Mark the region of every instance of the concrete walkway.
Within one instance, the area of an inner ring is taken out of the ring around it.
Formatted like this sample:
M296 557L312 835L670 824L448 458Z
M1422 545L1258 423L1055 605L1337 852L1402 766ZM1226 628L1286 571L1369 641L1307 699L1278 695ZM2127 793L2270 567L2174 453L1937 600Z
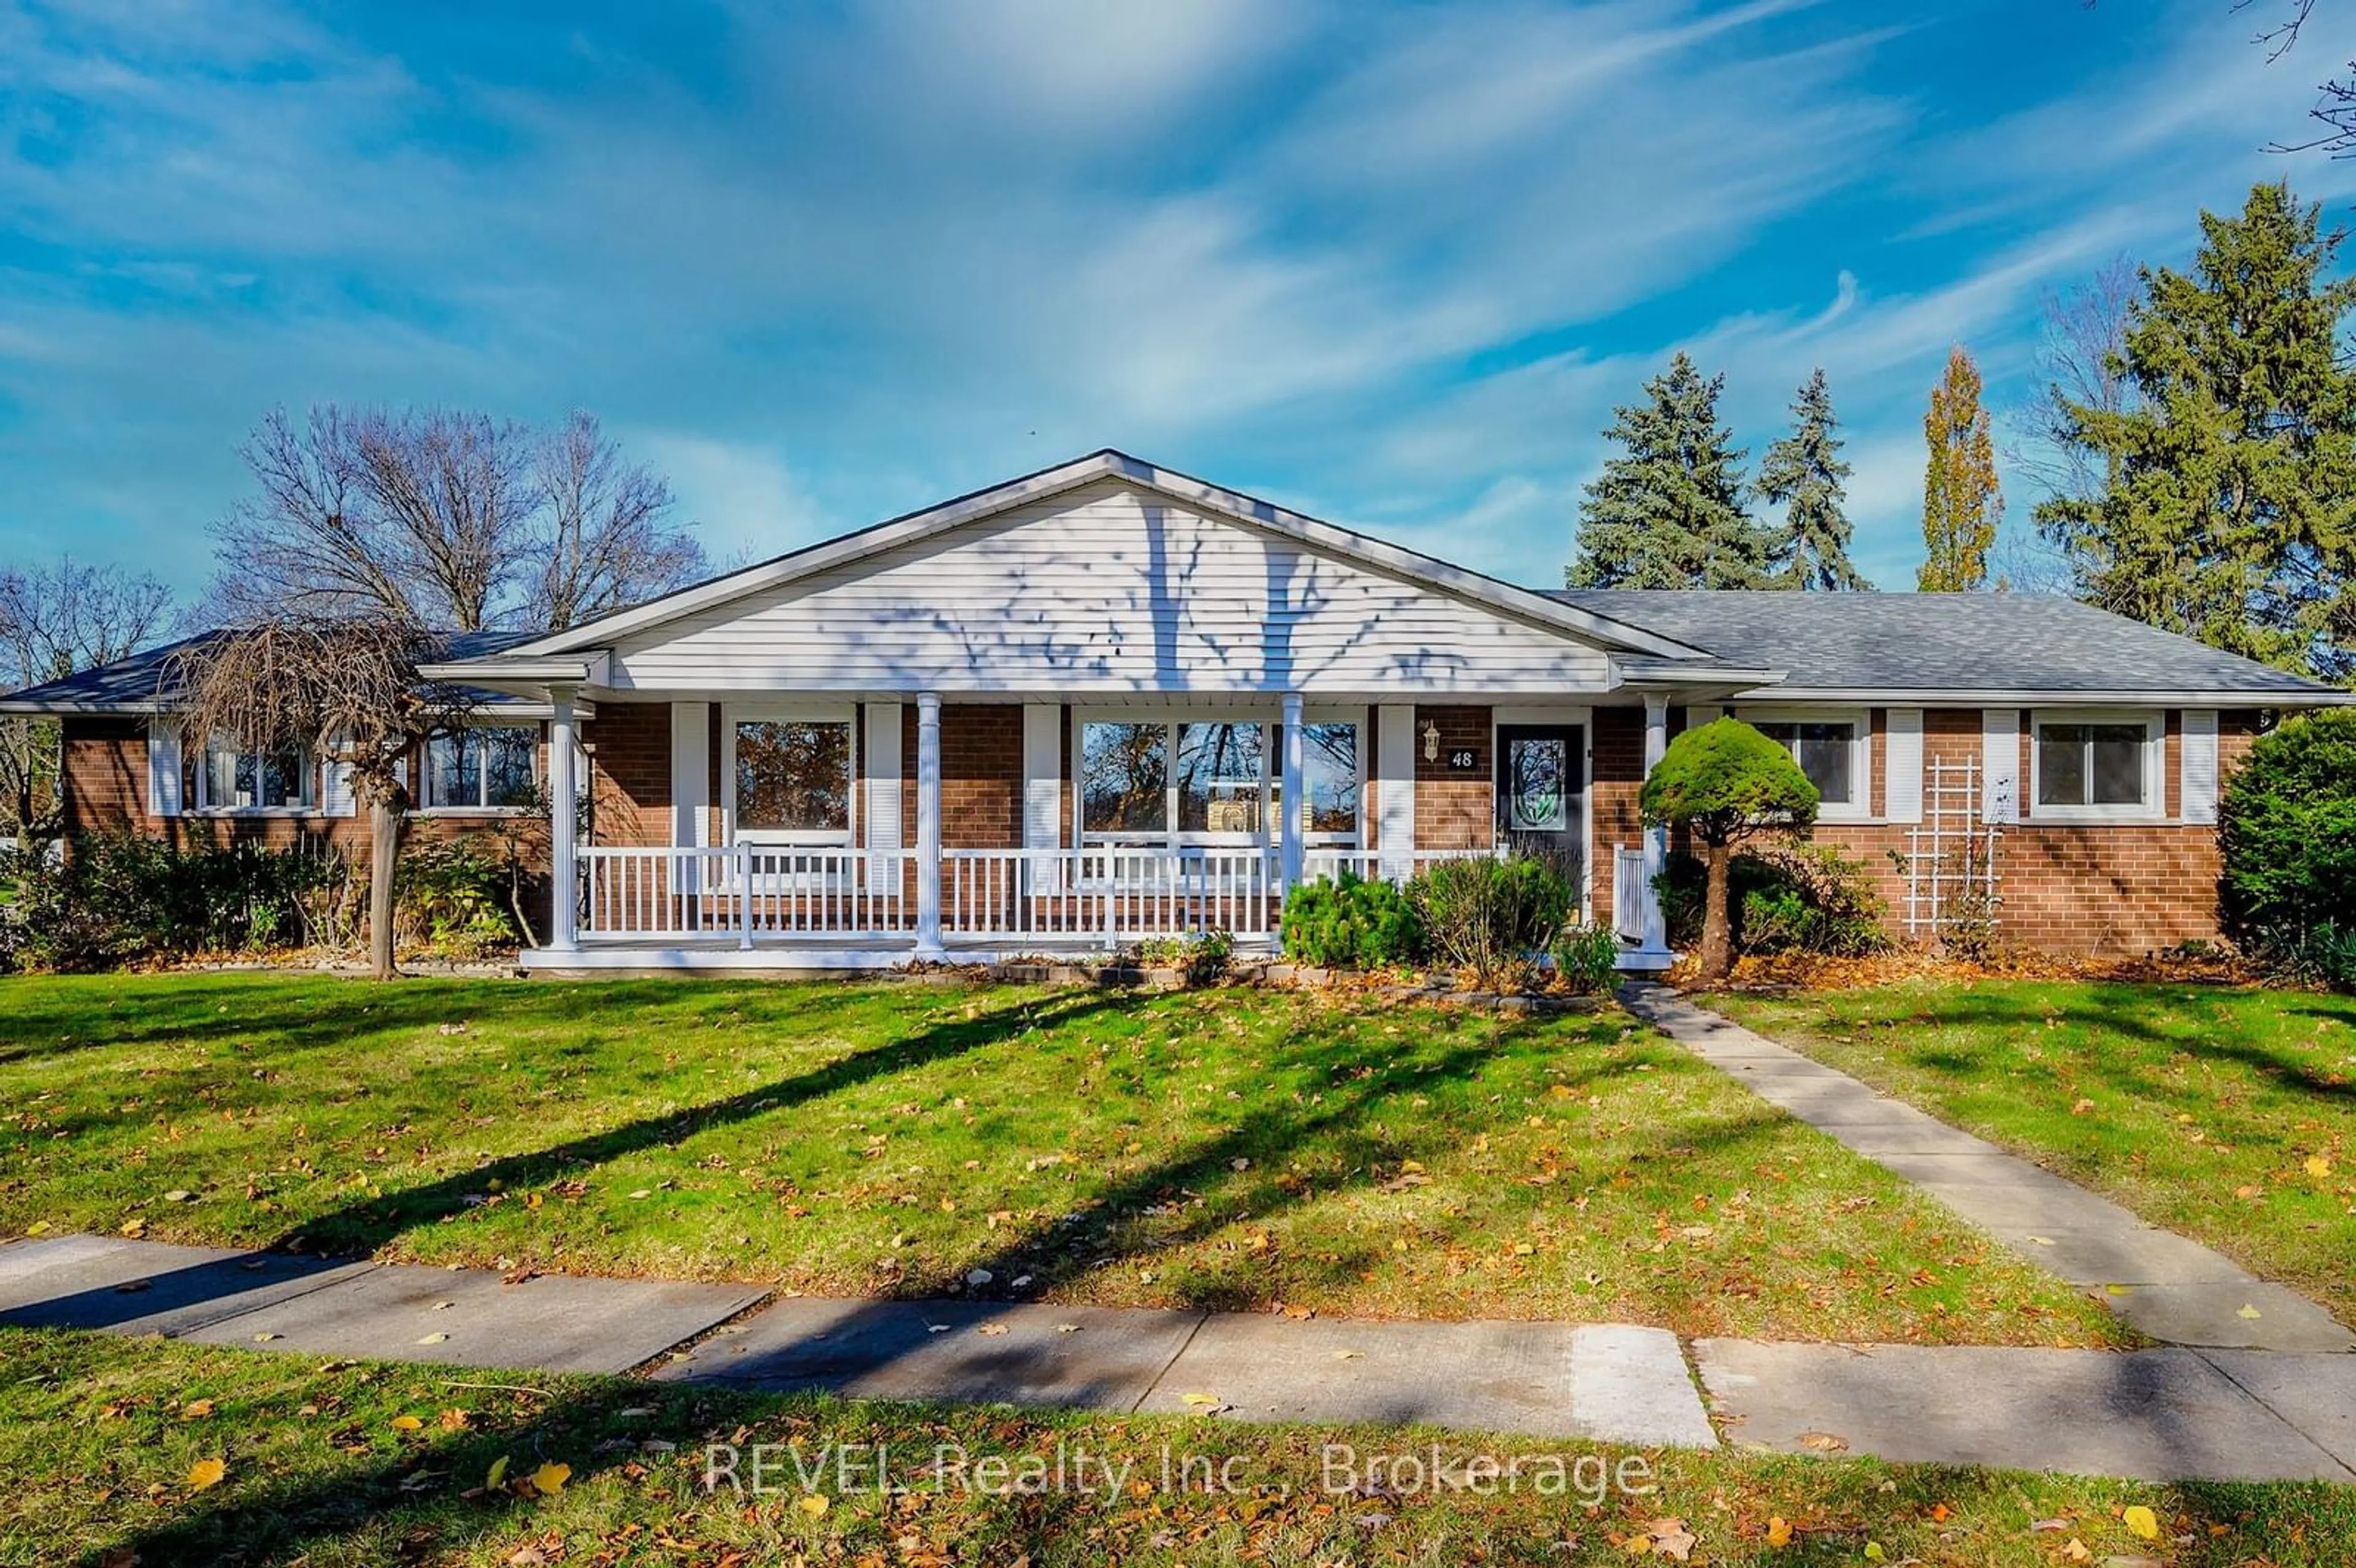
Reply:
M2154 1340L2175 1346L2308 1353L2356 1351L2356 1336L2305 1296L2257 1278L2221 1253L2136 1219L2132 1211L1692 1003L1666 987L1639 983L1622 988L1623 1004L1758 1094L1918 1187L2032 1262L2084 1290Z
M1521 1322L1391 1322L983 1303L785 1298L742 1317L769 1294L753 1287L540 1275L510 1286L495 1272L316 1260L73 1235L0 1245L0 1324L100 1329L317 1355L620 1374L653 1364L653 1378L772 1391L827 1390L853 1396L1230 1415L1238 1419L1408 1424L1646 1446L1715 1447L1717 1441L1678 1340L1664 1329Z
M1359 1320L987 1303L771 1298L755 1287L541 1275L510 1285L492 1272L316 1260L76 1235L0 1243L0 1324L80 1328L326 1356L626 1374L723 1387L1329 1424L1409 1424L1551 1439L1707 1450L1719 1444L1710 1413L1734 1445L2169 1479L2323 1479L2356 1484L2356 1357L2169 1349L2140 1353L1698 1341L1691 1360L1667 1331L1637 1326Z

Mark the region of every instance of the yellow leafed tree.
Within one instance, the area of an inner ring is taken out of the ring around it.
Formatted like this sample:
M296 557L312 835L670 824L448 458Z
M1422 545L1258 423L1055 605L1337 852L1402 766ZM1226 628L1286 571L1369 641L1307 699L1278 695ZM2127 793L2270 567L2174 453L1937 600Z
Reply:
M1987 557L1996 539L2003 504L1995 464L1988 413L1981 403L1982 378L1969 353L1960 344L1953 347L1943 380L1933 389L1923 427L1929 452L1925 482L1923 524L1927 558L1918 574L1918 588L1924 592L1958 592L1977 589L1987 581Z

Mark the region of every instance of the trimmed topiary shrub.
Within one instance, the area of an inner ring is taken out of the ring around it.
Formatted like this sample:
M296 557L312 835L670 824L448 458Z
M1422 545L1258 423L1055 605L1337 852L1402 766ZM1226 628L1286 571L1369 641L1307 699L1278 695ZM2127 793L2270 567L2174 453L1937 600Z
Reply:
M1644 783L1638 800L1644 824L1685 830L1700 848L1707 873L1699 962L1703 980L1722 980L1731 967L1730 865L1736 847L1761 837L1804 832L1814 823L1820 798L1786 749L1738 719L1723 718L1677 735Z
M1345 869L1337 880L1323 878L1294 887L1287 896L1280 927L1284 955L1296 963L1328 968L1381 968L1419 965L1428 953L1425 932L1415 907L1402 892L1387 881L1364 880Z
M2338 709L2294 719L2254 741L2242 763L2229 775L2220 805L2221 908L2227 933L2253 954L2301 964L2327 979L2337 964L2310 962L2308 955L2339 953L2338 933L2356 933L2356 710ZM2354 973L2335 983L2356 982Z

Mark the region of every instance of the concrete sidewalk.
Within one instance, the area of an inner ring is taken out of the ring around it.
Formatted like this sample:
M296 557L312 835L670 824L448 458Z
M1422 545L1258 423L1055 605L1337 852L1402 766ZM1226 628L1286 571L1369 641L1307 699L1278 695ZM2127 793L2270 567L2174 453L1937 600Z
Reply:
M2084 1289L2147 1337L2169 1345L2303 1353L2356 1351L2356 1335L2303 1296L2256 1277L2217 1252L2143 1221L2122 1206L1691 1003L1665 986L1632 983L1620 997L1633 1011L1767 1100L1915 1185L2038 1265Z
M2133 1354L2001 1348L1868 1347L1705 1339L1688 1358L1667 1331L1634 1326L1504 1322L1378 1321L1028 1305L767 1297L755 1287L543 1275L509 1285L496 1273L304 1259L79 1235L0 1244L0 1324L73 1328L318 1355L625 1374L651 1365L654 1379L734 1388L1330 1424L1416 1424L1548 1439L1708 1449L1719 1443L1696 1380L1730 1442L1784 1450L2174 1479L2324 1479L2356 1484L2356 1356L2168 1349Z
M546 1275L507 1285L496 1272L313 1260L76 1235L0 1245L0 1324L102 1329L320 1355L619 1374L656 1362L655 1378L771 1391L826 1391L863 1397L1202 1413L1269 1421L1419 1423L1458 1429L1653 1446L1714 1447L1717 1441L1678 1340L1664 1329L1515 1322L1379 1322L1012 1304L785 1298L732 1322L768 1295L754 1287Z

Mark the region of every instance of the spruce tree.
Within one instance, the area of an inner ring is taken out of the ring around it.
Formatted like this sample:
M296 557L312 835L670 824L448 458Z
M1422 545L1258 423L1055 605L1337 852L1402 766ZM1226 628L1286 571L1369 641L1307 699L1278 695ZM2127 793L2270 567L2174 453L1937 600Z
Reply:
M1604 433L1623 448L1583 493L1575 543L1578 555L1565 577L1574 588L1755 588L1768 585L1768 539L1748 517L1742 507L1744 451L1735 447L1716 410L1724 377L1703 378L1687 355L1679 351L1666 372L1647 381L1643 400L1616 409L1615 423Z
M1784 528L1773 545L1772 566L1775 585L1806 590L1855 591L1872 587L1847 557L1852 528L1843 510L1845 483L1853 468L1838 456L1842 445L1824 370L1818 367L1798 391L1792 405L1794 433L1772 443L1762 457L1756 488L1765 501L1785 508Z
M1987 558L1997 536L2003 504L1995 466L1989 415L1981 401L1982 378L1968 352L1960 345L1954 346L1943 380L1933 388L1923 424L1929 453L1926 468L1923 525L1927 558L1917 574L1921 592L1960 592L1982 588L1987 580Z
M2327 277L2342 236L2320 229L2319 206L2299 206L2283 182L2254 186L2239 217L2201 214L2204 240L2189 272L2145 269L2145 293L2131 312L2120 362L2136 395L2119 408L2067 402L2065 432L2107 477L2098 494L2051 499L2036 509L2038 527L2068 555L2080 595L2092 603L2233 652L2333 681L2356 677L2356 380L2340 357L2341 323L2356 299L2356 280Z

